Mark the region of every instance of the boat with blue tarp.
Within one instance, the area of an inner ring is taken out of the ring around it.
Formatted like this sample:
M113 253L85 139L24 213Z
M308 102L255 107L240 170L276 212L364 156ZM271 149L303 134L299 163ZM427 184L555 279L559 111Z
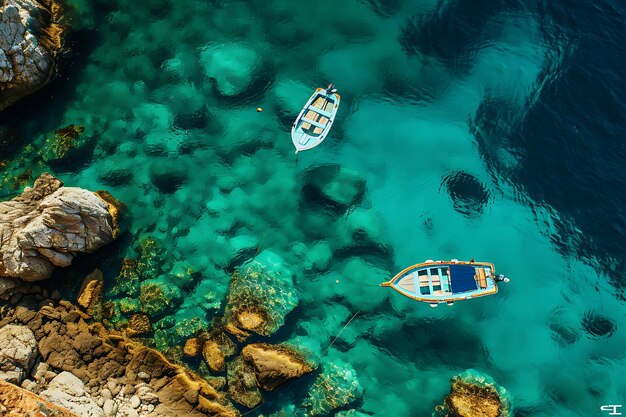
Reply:
M433 307L437 307L441 303L452 305L455 301L471 299L494 294L498 292L498 283L510 281L502 275L495 275L495 267L492 263L471 261L467 262L455 260L448 261L436 261L430 260L405 268L389 281L380 285L384 287L390 287L405 296L418 301L429 303Z

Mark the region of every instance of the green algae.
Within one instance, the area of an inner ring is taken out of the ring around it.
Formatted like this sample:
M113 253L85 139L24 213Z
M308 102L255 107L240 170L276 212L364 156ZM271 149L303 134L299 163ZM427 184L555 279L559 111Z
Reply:
M140 285L140 292L139 296L140 306L140 311L151 316L160 316L170 311L180 305L182 298L182 294L179 288L167 283L162 282L155 280L145 280Z
M81 144L79 140L86 127L72 124L65 127L57 129L52 133L48 135L44 143L41 153L43 160L47 162L54 160L65 158L71 150L78 148Z

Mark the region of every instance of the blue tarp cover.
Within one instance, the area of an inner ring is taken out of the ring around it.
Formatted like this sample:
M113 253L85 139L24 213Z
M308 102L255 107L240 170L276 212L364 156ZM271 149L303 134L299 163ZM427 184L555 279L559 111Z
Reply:
M451 287L452 293L458 293L470 291L477 289L477 285L476 281L474 277L476 272L474 266L468 265L451 265L450 269Z

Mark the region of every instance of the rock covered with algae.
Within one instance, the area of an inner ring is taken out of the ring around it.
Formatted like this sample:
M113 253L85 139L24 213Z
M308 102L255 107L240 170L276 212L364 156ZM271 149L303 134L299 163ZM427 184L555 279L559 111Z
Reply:
M80 188L64 187L62 182L46 172L35 181L33 188L28 188L19 196L9 201L0 203L0 240L2 244L0 251L0 276L8 276L32 282L48 278L56 267L69 266L78 253L90 253L113 241L116 236L116 217L117 209L94 193Z
M322 416L327 415L356 401L362 397L364 391L358 380L355 369L349 364L336 361L323 364L323 371L317 378L309 391L309 395L302 405L306 410L306 416Z
M245 340L251 332L264 336L269 336L278 330L284 323L286 315L296 307L299 300L294 284L292 275L280 257L266 250L254 260L249 261L236 270L232 277L227 298L227 304L225 312L226 329L233 334L240 340Z
M53 0L5 0L0 5L0 111L26 95L30 94L44 86L50 80L55 68L54 57L62 46L63 28L58 24L61 17L61 8L58 3Z
M140 290L140 311L151 316L163 316L169 309L174 308L179 305L182 299L182 294L179 288L167 283L157 280L146 280L141 283Z
M499 385L489 376L472 369L469 369L461 374L454 376L451 382L451 391L449 395L445 397L443 405L437 407L432 417L509 417L512 415L511 408L511 400L510 395L505 388Z
M65 127L57 129L52 134L48 135L42 150L42 158L47 162L58 159L62 159L73 149L77 148L80 144L79 139L85 128L82 126L72 124Z

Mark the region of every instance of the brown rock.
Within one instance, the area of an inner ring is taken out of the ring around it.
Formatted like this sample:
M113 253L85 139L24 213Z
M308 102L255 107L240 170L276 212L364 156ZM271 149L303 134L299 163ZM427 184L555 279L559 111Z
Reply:
M5 307L2 311L4 319L20 322L15 316L18 315L30 325L38 322L40 326L33 331L43 360L56 372L67 371L82 381L90 392L101 392L107 381L115 379L118 383L118 388L125 386L136 386L140 383L148 384L138 389L137 395L141 397L144 404L153 404L156 408L148 415L156 417L240 417L239 413L219 389L223 388L223 381L207 381L180 365L173 364L159 352L133 341L114 331L108 331L101 323L91 323L79 317L76 321L65 322L63 318L79 310L67 302L54 308L46 307L46 315L21 307L18 311L11 307ZM0 404L4 401L0 393ZM0 405L0 415L4 414ZM141 389L148 392L139 393Z
M450 417L501 417L501 402L497 391L487 386L481 386L469 383L458 378L453 380L451 393L445 398L444 403L448 409Z
M102 300L104 289L104 280L102 272L100 270L96 269L86 277L79 291L78 304L83 307L88 314L96 319L100 319L102 311Z
M264 390L271 391L280 385L294 378L298 378L307 373L311 372L313 368L301 354L287 347L279 345L273 345L261 343L247 345L243 349L242 354L247 363L251 365L255 372L256 377L259 384Z
M251 331L255 331L265 324L266 320L260 313L253 311L240 311L237 316L237 320L241 328Z
M0 381L0 415L5 416L23 416L42 417L46 416L53 417L79 417L65 409L54 405L41 397L26 390L5 382Z
M184 355L191 357L195 357L199 356L202 352L202 342L199 338L195 337L186 340L183 350Z
M210 370L214 372L220 372L224 370L225 359L223 354L219 346L216 341L211 340L207 340L204 344L202 348L202 355Z
M224 326L224 329L234 336L235 336L238 341L241 342L245 341L250 335L251 333L243 330L231 323L229 323Z
M108 210L110 215L112 219L113 233L113 238L117 237L120 231L119 221L118 223L119 216L122 211L125 205L118 200L114 196L105 190L99 190L94 193L107 204Z

